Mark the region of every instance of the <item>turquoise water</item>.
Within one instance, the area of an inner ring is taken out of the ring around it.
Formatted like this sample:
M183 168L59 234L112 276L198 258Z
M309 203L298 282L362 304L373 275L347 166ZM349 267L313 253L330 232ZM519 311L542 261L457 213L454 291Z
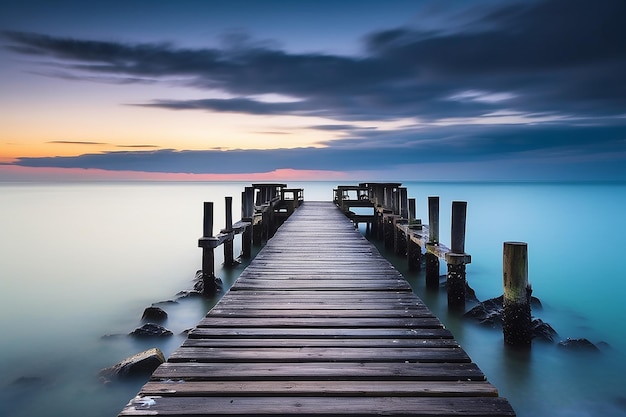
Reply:
M211 183L0 184L0 334L0 416L86 415L115 416L145 381L103 385L97 371L141 350L156 346L168 354L182 343L184 330L194 326L216 300L185 299L166 307L170 316L166 325L176 336L160 342L130 339L124 335L139 326L143 309L155 302L175 299L178 291L190 288L202 258L196 242L202 231L202 201L215 202L215 229L223 227L224 196L233 196L234 218L239 219L240 193L248 183ZM527 241L529 246L529 275L535 295L541 299L545 308L532 314L550 323L559 332L558 339L583 337L609 345L598 355L560 351L554 344L535 343L529 353L517 352L503 347L501 330L482 327L447 313L444 294L425 292L423 275L407 273L404 261L387 254L410 280L415 289L445 323L494 385L511 401L519 416L626 416L625 368L626 334L621 330L626 314L622 298L626 291L626 273L621 267L626 219L622 213L626 200L626 184L555 184L427 183L405 182L410 196L417 198L418 216L427 221L426 202L429 195L441 196L441 241L448 242L451 200L468 201L466 251L473 256L466 275L481 300L502 294L502 242L509 240ZM289 183L290 187L304 187L306 200L331 200L334 182ZM246 264L230 270L217 269L228 287ZM223 261L218 249L216 263Z
M488 328L464 320L447 311L445 290L436 294L426 291L423 274L409 273L403 260L386 253L410 281L418 294L444 322L502 395L509 399L519 416L626 416L626 334L622 329L626 314L623 297L626 292L626 270L621 266L626 243L623 238L626 228L626 217L623 213L626 202L626 184L541 184L533 183L499 184L488 183L470 184L404 182L411 196L417 199L418 217L427 220L427 196L440 195L441 240L449 243L451 201L456 200L468 201L466 252L472 255L472 263L467 266L467 279L481 301L502 294L502 247L504 241L523 241L528 243L529 257L529 277L534 293L543 303L543 309L533 311L533 315L551 324L558 333L557 341L569 338L586 338L595 343L608 343L600 355L582 352L564 352L553 344L535 342L530 352L514 351L503 346L501 330Z

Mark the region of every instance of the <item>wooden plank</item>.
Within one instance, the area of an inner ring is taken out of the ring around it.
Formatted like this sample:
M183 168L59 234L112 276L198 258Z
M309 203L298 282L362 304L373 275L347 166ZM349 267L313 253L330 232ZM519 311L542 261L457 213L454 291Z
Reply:
M475 363L425 363L407 362L383 363L369 362L365 363L351 362L323 362L313 363L299 362L267 363L250 363L246 362L234 363L179 363L165 362L153 374L152 380L194 380L199 381L222 380L324 380L334 379L349 380L373 380L377 381L390 380L417 381L485 381L485 376Z
M220 301L220 303L233 299L241 299L253 302L262 298L262 297L274 299L280 297L297 300L298 298L315 299L315 301L340 300L366 299L371 300L396 300L411 301L425 307L421 301L412 292L400 291L393 291L377 292L362 290L355 290L348 292L338 292L334 290L330 290L318 288L313 290L257 290L228 292Z
M152 396L156 395L169 396L255 396L263 395L296 396L314 395L337 396L401 396L424 397L466 397L485 396L494 397L498 395L497 389L487 381L367 381L220 381L169 381L150 381L141 390L142 395Z
M236 284L233 285L232 291L236 291L242 289L261 289L265 288L272 289L297 289L302 290L319 288L322 287L326 289L340 289L348 291L354 289L368 289L374 291L400 290L411 291L411 287L405 280L399 279L372 279L368 280L350 279L311 279L296 277L289 279L265 279L259 278L253 279L244 277L237 280Z
M197 327L251 327L255 328L266 327L288 327L297 328L326 327L324 328L335 327L340 328L345 327L392 328L440 328L443 326L437 317L415 318L353 318L331 317L315 318L317 317L276 317L260 318L252 317L248 318L232 317L219 317L207 316L200 321Z
M439 328L422 328L418 329L414 328L403 329L397 328L392 329L382 328L347 328L343 327L327 328L275 328L269 327L265 328L247 327L196 327L190 331L189 336L191 338L227 337L250 338L277 337L304 338L316 337L367 338L452 338L451 333L447 329Z
M220 308L214 308L212 312L228 310L240 310L248 308L252 310L286 310L295 309L318 310L366 310L373 313L391 310L395 308L418 312L429 313L430 310L411 301L381 302L376 303L374 299L365 301L359 300L348 300L343 303L336 301L302 299L297 299L293 301L259 297L260 301L256 299L248 301L231 299L225 300L220 304Z
M148 396L134 398L129 405L120 415L155 415L178 416L183 415L200 416L213 415L220 416L243 415L249 416L272 415L288 415L311 416L315 415L336 416L341 409L340 415L352 415L419 416L428 417L458 415L487 416L513 416L514 412L506 400L496 397L333 397L226 397L193 397Z
M345 362L391 362L395 361L424 362L469 362L469 358L462 348L456 347L439 347L397 348L387 347L383 348L375 347L362 348L312 347L298 347L240 348L188 347L184 346L178 349L171 354L168 361L173 362L271 362L298 361L315 362L319 361L330 362L340 361Z
M300 306L291 306L296 308L289 309L241 308L220 308L214 309L209 313L207 317L235 317L242 318L246 317L255 318L274 318L279 317L302 318L312 317L319 318L330 318L334 317L349 318L414 318L435 317L429 310L419 309L399 308L395 310L378 310L341 308L330 309L326 308L322 309L301 309Z
M265 337L263 338L189 338L183 343L183 347L275 347L279 348L284 347L374 347L378 348L421 347L459 347L459 345L454 339L448 338L444 339L440 338L413 338L409 339L397 338L339 338L335 337L331 338L291 338Z

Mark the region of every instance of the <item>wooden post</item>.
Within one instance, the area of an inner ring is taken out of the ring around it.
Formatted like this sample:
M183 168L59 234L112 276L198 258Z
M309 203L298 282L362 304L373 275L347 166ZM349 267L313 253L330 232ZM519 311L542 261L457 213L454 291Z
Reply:
M451 253L446 255L447 269L447 288L448 308L454 310L465 310L465 304L466 277L465 254L465 242L466 214L467 202L454 201L452 204L451 239Z
M391 206L390 201L390 191L388 187L384 187L383 190L383 194L382 207L387 209Z
M343 197L344 197L343 193L343 189L339 186L337 190L336 189L336 194L339 208L340 208L343 213L346 213L346 211L344 207Z
M213 202L204 202L203 231L203 237L200 238L198 244L202 249L202 270L203 292L206 295L213 295L217 290L214 266L214 251L216 238L213 237Z
M451 241L451 249L452 253L464 254L465 250L466 218L467 206L467 202L457 201L452 202Z
M409 270L413 271L417 271L421 270L421 264L422 248L416 243L411 240L411 233L409 229L409 234L407 237L407 250L408 266ZM411 197L408 201L408 206L409 226L416 218L416 199Z
M439 243L439 196L432 196L428 198L428 206L429 228L429 242L435 244Z
M407 189L406 187L402 187L400 188L399 188L400 210L400 216L404 219L409 219L408 195Z
M378 212L376 207L375 206L371 209L373 210L372 217L371 231L371 235L373 239L378 239Z
M415 220L417 216L416 211L416 200L415 198L411 198L409 199L408 200L408 205L409 221Z
M506 344L518 346L529 346L531 343L531 310L530 305L531 287L528 281L528 262L527 243L521 242L504 242L503 255L503 274L504 296L503 306L504 308L503 327L504 341Z
M400 214L400 196L399 189L396 187L390 187L391 193L393 214L398 215Z
M224 265L227 267L234 265L234 237L232 233L232 197L225 197L225 218L226 220L225 231L231 235L228 239L224 241Z
M242 235L242 258L250 258L252 255L252 241L254 218L254 187L245 187L244 192L242 192L242 221L249 222L250 224L244 231Z
M440 265L439 258L428 250L429 246L437 246L439 242L439 196L432 196L428 198L429 235L429 241L427 244L427 250L425 255L426 263L426 284L427 288L435 289L439 287L439 271Z
M401 218L397 216L393 216L394 241L394 250L395 254L402 256L407 256L407 241L408 237L406 236L405 232L398 227L399 224L407 224L406 219Z
M394 215L391 213L384 213L389 210L383 210L383 233L384 245L385 249L394 249Z
M415 242L410 238L411 231L407 237L407 250L408 266L409 270L413 271L417 271L421 270L421 255L422 248Z

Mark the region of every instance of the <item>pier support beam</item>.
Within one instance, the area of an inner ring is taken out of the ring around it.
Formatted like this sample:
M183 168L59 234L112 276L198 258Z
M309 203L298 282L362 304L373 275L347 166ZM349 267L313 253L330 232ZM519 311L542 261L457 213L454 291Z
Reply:
M503 328L504 342L509 345L518 346L530 346L531 342L531 312L530 303L531 289L528 279L528 262L527 243L521 242L504 242L503 255L503 275L504 295L503 308L504 306Z
M407 238L407 250L408 266L409 270L413 271L417 271L421 270L421 255L422 249L417 243L413 241L409 238Z
M435 289L439 287L439 273L440 265L439 258L428 250L429 247L436 246L439 244L439 196L432 196L428 198L429 235L429 241L426 246L426 252L425 256L426 264L426 288Z
M408 195L408 191L406 187L401 187L397 190L399 190L399 212L400 216L404 219L409 219L409 210Z
M224 231L231 236L225 240L223 248L224 252L224 267L230 267L235 264L234 259L234 237L232 228L233 224L232 209L232 197L225 197L225 216L226 222Z
M242 212L241 216L242 220L251 223L245 230L242 235L242 258L250 258L252 255L252 250L254 215L254 187L246 187L242 193Z
M393 219L394 241L394 251L396 255L403 256L407 256L408 242L409 238L404 231L400 230L397 226L399 224L408 224L408 221L404 218L400 218L395 215Z
M213 237L213 202L205 202L204 205L203 230L203 237L200 238L198 244L202 249L202 270L203 292L206 295L211 295L216 293L217 289L214 265L214 252L218 239Z
M394 238L395 234L394 229L394 215L390 210L384 209L382 214L383 224L383 237L384 245L385 249L394 249Z
M451 253L446 255L447 269L447 287L448 305L449 309L454 310L463 311L465 307L466 273L466 265L467 261L465 253L466 207L467 209L467 202L455 201L452 204L451 235Z

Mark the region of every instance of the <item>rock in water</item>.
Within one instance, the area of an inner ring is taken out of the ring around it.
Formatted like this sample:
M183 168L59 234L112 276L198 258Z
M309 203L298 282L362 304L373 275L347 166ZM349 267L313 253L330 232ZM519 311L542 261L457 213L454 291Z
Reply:
M584 338L575 339L567 338L567 339L558 343L558 347L561 348L578 351L600 352L597 346L592 343L588 339Z
M165 357L161 350L157 348L153 348L137 354L125 359L112 367L102 369L99 373L99 375L107 380L114 378L127 378L150 375L159 365L165 362Z
M164 327L157 324L151 323L147 323L130 333L131 336L146 337L165 337L174 335L171 331Z
M167 319L168 315L164 310L159 307L151 306L152 307L147 307L144 311L142 316L142 320L146 321L159 323L163 322Z
M549 342L554 342L554 337L557 333L549 324L544 322L540 319L533 319L531 323L531 329L533 338L537 338L537 339Z

